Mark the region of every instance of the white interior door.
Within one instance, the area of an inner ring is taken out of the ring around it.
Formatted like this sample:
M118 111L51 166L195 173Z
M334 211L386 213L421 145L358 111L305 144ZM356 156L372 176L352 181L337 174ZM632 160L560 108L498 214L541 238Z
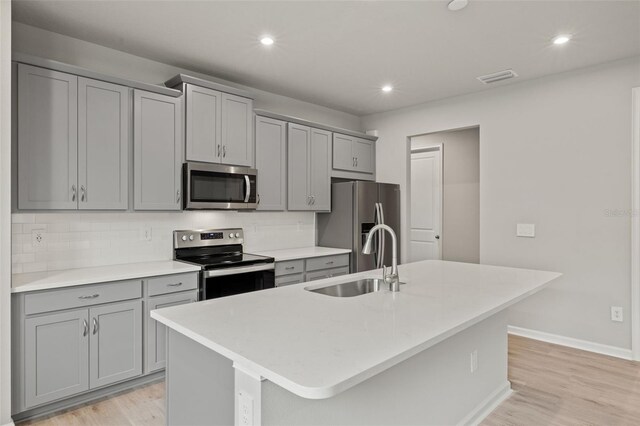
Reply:
M411 197L409 258L410 262L433 259L441 259L442 253L441 247L442 241L441 237L442 221L442 146L437 148L411 153Z

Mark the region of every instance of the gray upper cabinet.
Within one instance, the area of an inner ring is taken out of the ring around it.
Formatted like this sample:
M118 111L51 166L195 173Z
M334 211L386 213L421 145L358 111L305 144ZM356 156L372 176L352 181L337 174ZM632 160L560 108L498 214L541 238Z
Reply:
M221 119L221 112L222 94L218 91L189 84L186 84L184 89L186 106L186 161L192 161L209 162L216 163L220 162L222 152Z
M117 85L78 77L78 209L127 210L128 200L129 122L130 108L129 88Z
M89 386L88 372L89 338L89 330L87 309L77 310L34 317L25 320L24 343L25 350L24 363L24 394L26 407L31 407L49 402L88 390Z
M312 198L311 203L312 210L319 211L329 211L331 208L331 164L332 142L332 133L324 130L315 129L311 129L310 155L309 164L309 190Z
M182 142L182 126L181 99L144 91L136 90L134 94L134 209L139 210L181 210L181 188Z
M375 149L373 141L352 136L334 133L333 144L333 162L332 169L339 170L372 174L374 171L374 151Z
M311 210L311 200L309 192L309 171L308 167L311 132L310 127L289 123L288 130L288 210Z
M186 138L185 142L186 150L185 158L189 161L207 162L248 166L252 166L254 162L253 155L253 103L251 99L192 84L184 84L183 90L186 98Z
M300 210L321 211L330 210L330 186L331 142L332 136L330 132L296 124L288 123L288 204L289 210Z
M287 135L287 122L264 117L256 116L255 121L256 161L256 167L258 174L257 190L259 203L258 210L272 210L281 211L286 209L287 205L286 199L287 193L286 185L287 173L286 159Z
M221 163L228 164L247 166L253 166L253 128L252 124L253 114L253 101L250 99L234 95L222 93L222 123L221 127L222 139L222 156Z
M18 209L76 209L78 192L77 171L77 105L77 76L26 65L18 64Z
M137 376L142 374L142 300L128 301L89 308L90 325L90 388L96 388Z

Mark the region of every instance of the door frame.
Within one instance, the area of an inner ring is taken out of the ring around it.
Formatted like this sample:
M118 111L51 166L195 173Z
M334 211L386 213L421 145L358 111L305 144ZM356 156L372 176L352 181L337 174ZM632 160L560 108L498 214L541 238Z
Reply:
M444 145L441 143L422 148L411 149L411 137L409 143L408 182L409 182L407 210L408 222L408 232L409 242L407 246L408 254L407 261L410 257L411 253L411 205L412 189L410 184L411 180L411 171L412 166L411 162L413 154L428 152L438 151L439 155L439 183L440 187L439 200L439 210L438 225L437 223L439 237L438 244L438 260L442 260L443 250L442 244L443 238L444 203L443 195L444 191Z
M632 88L632 163L631 176L632 180L631 209L630 213L631 219L631 314L632 359L640 362L640 87Z

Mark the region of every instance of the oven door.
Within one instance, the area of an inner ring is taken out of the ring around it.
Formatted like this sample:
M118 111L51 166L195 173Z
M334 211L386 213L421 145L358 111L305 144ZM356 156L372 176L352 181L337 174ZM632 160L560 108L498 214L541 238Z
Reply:
M183 165L184 203L184 209L219 209L240 210L257 208L257 171L251 168L202 163L188 162Z
M202 272L201 288L200 300L205 300L256 291L275 287L274 267L274 263L264 263L244 267L207 270Z

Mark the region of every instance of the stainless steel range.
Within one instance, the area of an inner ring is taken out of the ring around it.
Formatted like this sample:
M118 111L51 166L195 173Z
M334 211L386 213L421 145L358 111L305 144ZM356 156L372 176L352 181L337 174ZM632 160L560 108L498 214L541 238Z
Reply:
M274 272L274 258L244 253L243 246L244 241L243 230L239 228L231 229L185 230L174 231L174 259L180 261L197 265L201 267L199 286L199 300L204 300L233 295L275 287Z

